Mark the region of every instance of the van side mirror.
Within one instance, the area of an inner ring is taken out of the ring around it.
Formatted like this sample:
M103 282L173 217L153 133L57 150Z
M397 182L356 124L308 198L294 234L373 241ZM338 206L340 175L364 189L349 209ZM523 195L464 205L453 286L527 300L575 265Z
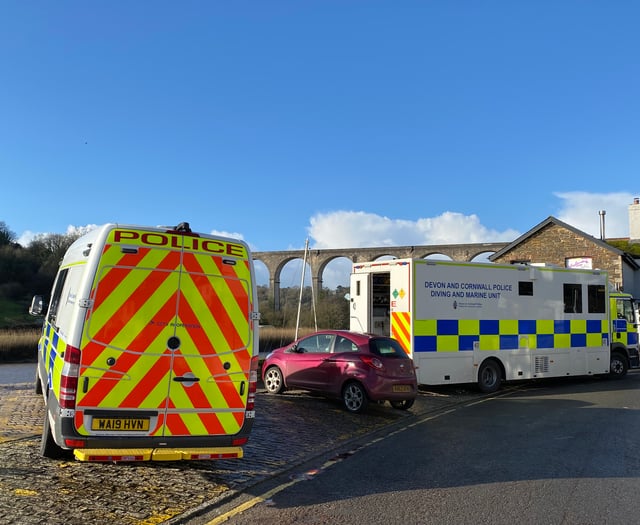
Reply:
M29 310L29 314L33 316L42 316L44 311L44 303L42 295L35 295L32 300Z

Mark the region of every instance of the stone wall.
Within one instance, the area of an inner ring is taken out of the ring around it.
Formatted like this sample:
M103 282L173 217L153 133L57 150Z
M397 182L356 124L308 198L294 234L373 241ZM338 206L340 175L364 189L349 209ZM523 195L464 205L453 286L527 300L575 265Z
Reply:
M619 288L622 284L622 260L617 254L601 246L590 238L575 233L565 228L555 224L550 224L532 235L519 244L512 250L493 260L496 263L510 263L519 261L534 263L545 263L565 267L566 258L581 257L591 257L593 269L600 269L608 272L610 282Z

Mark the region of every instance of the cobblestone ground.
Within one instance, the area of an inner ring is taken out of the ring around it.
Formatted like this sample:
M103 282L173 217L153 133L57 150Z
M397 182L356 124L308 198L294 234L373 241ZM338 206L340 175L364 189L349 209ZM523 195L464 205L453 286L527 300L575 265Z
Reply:
M82 525L111 523L116 524L146 525L186 521L195 510L212 507L223 498L310 459L315 455L329 451L403 419L409 421L418 414L478 395L474 393L422 393L411 411L396 411L388 405L373 405L364 415L350 415L338 403L294 392L279 396L268 395L263 391L258 392L256 407L257 416L249 443L245 448L244 458L235 460L181 462L158 462L103 464L50 460L39 456L40 429L44 415L43 399L34 393L31 384L0 385L0 524L48 524Z

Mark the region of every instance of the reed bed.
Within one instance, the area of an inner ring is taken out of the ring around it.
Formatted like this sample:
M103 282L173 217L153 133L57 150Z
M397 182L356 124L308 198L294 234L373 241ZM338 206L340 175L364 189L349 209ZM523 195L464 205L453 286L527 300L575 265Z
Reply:
M41 333L41 329L33 328L33 329L9 330L0 330L0 362L12 362L35 361L37 358L37 347L39 338Z
M41 329L33 328L35 329L12 330L13 329L0 330L0 362L14 362L35 361L37 358L37 347L39 338L41 333ZM266 353L292 342L295 338L296 332L295 328L280 328L269 326L259 328L259 345L261 353ZM314 329L308 328L300 328L298 331L298 338L314 331Z

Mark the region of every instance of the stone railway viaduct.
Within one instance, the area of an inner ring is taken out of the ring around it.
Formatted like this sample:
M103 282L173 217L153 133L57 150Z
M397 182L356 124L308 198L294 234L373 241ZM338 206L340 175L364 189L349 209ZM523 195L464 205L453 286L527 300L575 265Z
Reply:
M320 290L322 286L322 275L327 265L333 260L339 258L349 259L352 263L376 260L385 256L390 256L396 258L425 258L436 255L443 255L454 261L466 262L471 261L484 254L492 254L506 247L508 242L495 243L459 244L385 247L308 250L307 255L307 262L311 272L313 290ZM275 310L280 310L280 277L284 266L289 262L297 259L304 260L304 250L293 250L290 251L253 252L253 259L262 262L267 268L269 272L269 286L274 298L274 306Z

